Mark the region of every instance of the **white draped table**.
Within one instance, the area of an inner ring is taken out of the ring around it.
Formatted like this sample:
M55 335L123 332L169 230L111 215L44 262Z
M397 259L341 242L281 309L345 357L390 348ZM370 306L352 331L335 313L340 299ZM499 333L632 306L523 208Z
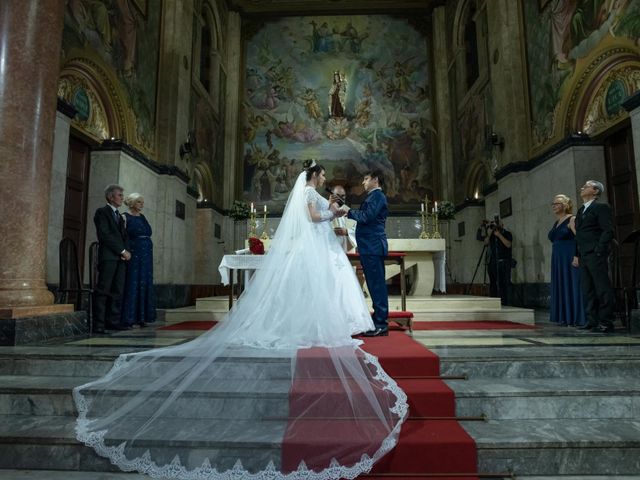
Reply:
M234 280L233 276L234 270L240 271L244 271L244 282L245 286L248 285L251 273L256 270L261 268L264 260L264 255L224 255L218 269L221 276L222 283L225 285L230 285L229 304L229 308L231 308L233 301L233 296Z

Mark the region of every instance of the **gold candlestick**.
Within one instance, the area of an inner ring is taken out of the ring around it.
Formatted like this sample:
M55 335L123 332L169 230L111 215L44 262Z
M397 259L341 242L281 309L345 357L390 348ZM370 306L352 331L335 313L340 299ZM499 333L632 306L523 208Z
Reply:
M255 237L257 237L256 228L257 224L256 219L256 214L255 210L250 212L249 223L249 229L248 238Z
M434 211L433 215L434 221L434 232L432 236L433 239L439 239L441 238L439 230L438 217L438 212Z
M265 207L263 217L263 232L260 238L262 240L268 240L269 238L268 234L267 233L267 211Z
M430 238L428 233L427 232L427 216L426 211L423 210L419 213L421 213L421 232L419 236L420 239L426 239Z

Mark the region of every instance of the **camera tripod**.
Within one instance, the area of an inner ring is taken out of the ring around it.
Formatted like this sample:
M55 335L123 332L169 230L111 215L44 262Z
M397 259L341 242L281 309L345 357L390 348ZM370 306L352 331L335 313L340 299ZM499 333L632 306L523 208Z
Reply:
M469 296L474 281L481 263L484 257L485 253L487 249L487 245L485 243L477 262L472 278L466 289L465 294ZM487 274L486 265L486 260L485 262L484 267L483 285L486 285L486 278Z

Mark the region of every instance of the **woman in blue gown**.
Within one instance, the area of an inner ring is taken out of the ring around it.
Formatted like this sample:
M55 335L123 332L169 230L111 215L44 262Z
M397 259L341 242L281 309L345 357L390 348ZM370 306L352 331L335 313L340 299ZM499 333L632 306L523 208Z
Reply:
M121 320L122 325L130 328L136 325L143 326L156 320L156 301L153 283L153 245L151 240L152 230L150 225L145 217L141 212L144 206L144 197L138 193L132 193L125 198L125 203L129 208L129 212L124 214L126 227L129 240L132 257L127 263L125 288L123 298Z
M572 214L573 205L570 198L561 194L555 196L551 205L552 210L556 217L556 221L547 236L552 243L551 272L551 302L550 321L562 326L581 326L586 323L579 276L579 269L571 265L576 250L575 233L575 218Z

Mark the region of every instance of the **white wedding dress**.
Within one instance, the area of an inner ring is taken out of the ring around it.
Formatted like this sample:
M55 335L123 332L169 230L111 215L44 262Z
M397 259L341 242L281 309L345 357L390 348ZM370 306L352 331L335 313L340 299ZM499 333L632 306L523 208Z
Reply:
M306 172L301 172L291 193L279 226L262 266L223 322L189 343L119 356L110 372L100 379L75 388L73 394L79 414L76 426L76 437L124 471L138 471L156 478L198 479L292 479L319 480L353 478L370 470L375 462L394 447L408 409L405 394L384 371L375 357L358 348L361 343L350 335L374 328L354 271L331 228L328 202L305 183ZM324 221L312 223L307 204L311 203Z

